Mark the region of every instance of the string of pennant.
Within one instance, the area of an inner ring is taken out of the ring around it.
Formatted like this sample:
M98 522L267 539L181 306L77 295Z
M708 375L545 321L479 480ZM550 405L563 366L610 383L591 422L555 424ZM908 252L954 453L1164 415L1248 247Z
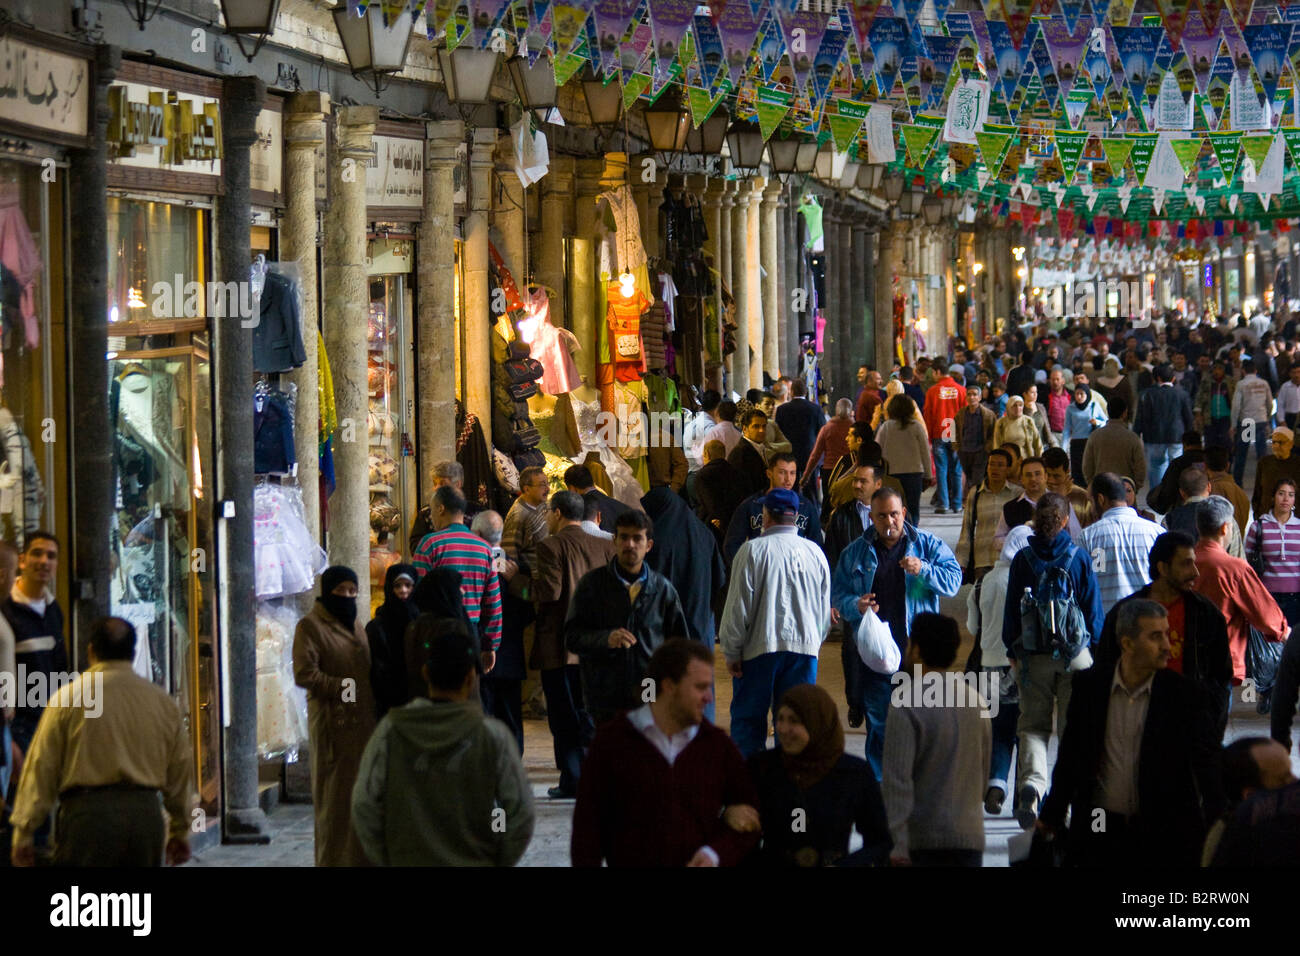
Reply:
M621 85L625 107L654 103L671 86L681 87L696 127L722 107L736 120L756 122L764 136L811 136L862 162L882 163L921 180L928 189L957 189L993 215L1048 206L1075 210L1083 223L1104 209L1129 219L1280 217L1299 214L1296 150L1300 148L1300 5L1249 0L1155 0L1159 15L1134 14L1134 0L990 0L983 11L950 11L949 0L933 0L933 18L922 17L923 0L832 0L801 11L799 0L438 0L348 0L355 16L379 2L386 23L409 11L447 45L517 50L565 84L589 66L598 76Z

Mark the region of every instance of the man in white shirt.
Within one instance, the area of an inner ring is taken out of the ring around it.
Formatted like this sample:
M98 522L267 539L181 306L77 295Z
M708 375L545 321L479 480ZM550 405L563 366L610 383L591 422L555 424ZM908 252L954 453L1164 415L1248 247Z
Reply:
M1277 417L1288 427L1294 429L1296 425L1297 417L1300 417L1300 364L1291 366L1289 380L1282 385L1277 396Z
M1232 399L1231 408L1232 433L1234 448L1233 476L1238 485L1242 484L1251 440L1255 444L1257 461L1268 455L1268 443L1272 429L1273 396L1269 385L1257 375L1254 360L1247 359L1242 362L1243 377L1238 383Z
M716 423L705 431L701 447L709 441L717 440L723 443L728 456L742 438L742 433L735 423L735 419L737 411L736 403L728 401L722 401L713 413L717 419Z
M766 748L768 710L775 714L781 698L792 685L816 682L818 651L830 625L830 568L820 547L798 535L799 497L792 490L780 488L769 491L763 502L763 535L742 544L732 564L732 580L722 618L719 638L734 685L731 715L731 737L746 759Z
M703 451L704 437L708 430L718 423L717 409L722 400L720 394L713 390L706 390L702 395L700 401L700 410L692 417L683 434L683 440L690 476L703 466Z
M1150 583L1148 568L1150 553L1162 530L1158 525L1141 517L1127 504L1127 492L1122 478L1112 473L1103 473L1094 477L1090 489L1094 510L1101 517L1076 536L1076 543L1091 556L1104 612L1108 613L1117 602Z

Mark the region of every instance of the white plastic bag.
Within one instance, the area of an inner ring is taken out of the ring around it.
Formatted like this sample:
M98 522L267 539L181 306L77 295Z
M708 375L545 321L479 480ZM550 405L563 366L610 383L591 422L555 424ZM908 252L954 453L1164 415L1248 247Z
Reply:
M874 611L866 610L856 632L855 642L859 654L868 668L879 674L891 675L899 669L901 662L901 652L887 624L881 620Z

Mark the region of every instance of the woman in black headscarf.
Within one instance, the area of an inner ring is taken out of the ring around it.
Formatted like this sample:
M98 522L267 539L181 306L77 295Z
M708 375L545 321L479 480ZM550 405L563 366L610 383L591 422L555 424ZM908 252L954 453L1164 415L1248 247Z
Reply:
M418 581L411 596L420 617L429 616L438 619L452 619L462 621L474 637L481 642L479 631L470 620L464 605L460 573L448 567L438 567L430 570ZM428 657L428 651L414 635L414 624L408 624L406 631L403 653L404 664L395 680L395 687L404 688L400 699L389 705L394 707L427 693L427 684L421 675L421 668Z
M372 658L371 673L377 708L377 717L381 718L391 708L404 702L406 698L405 650L404 643L407 626L418 616L419 611L412 596L419 573L413 566L399 563L387 568L384 589L385 599L366 628Z
M370 672L371 657L365 632L357 621L357 574L345 566L331 566L321 574L321 593L310 612L296 625L292 657L295 683L307 691L313 804L315 820L315 858L317 866L361 866L369 864L351 825L351 796L363 752L376 722Z
M753 755L748 764L759 795L758 814L764 836L755 861L767 866L884 865L892 844L880 789L866 761L844 753L844 735L837 708L829 693L814 684L793 686L781 699L776 720L778 747ZM849 855L849 840L854 825L864 840L862 848ZM728 810L728 823L743 829L747 821ZM791 820L802 819L804 827L792 827Z

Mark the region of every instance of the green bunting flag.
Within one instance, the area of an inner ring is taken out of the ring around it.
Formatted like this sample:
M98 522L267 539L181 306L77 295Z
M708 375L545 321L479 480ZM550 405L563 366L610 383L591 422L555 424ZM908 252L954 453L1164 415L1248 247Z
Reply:
M862 125L870 110L870 105L838 97L835 101L836 112L825 113L837 151L844 152L858 135Z
M1181 165L1185 175L1190 175L1194 164L1200 153L1202 145L1202 140L1200 136L1194 136L1186 139L1171 139L1170 144Z
M1243 136L1241 140L1241 147L1246 156L1252 163L1257 173L1261 170L1274 139L1272 134Z
M1144 182L1147 171L1152 160L1158 139L1158 134L1129 134L1129 139L1133 142L1130 157L1139 184Z
M902 128L902 136L907 156L907 163L914 168L919 169L923 168L926 160L938 136L938 129L912 124L904 124Z
M569 52L562 55L555 56L552 60L554 70L556 86L561 87L588 62L585 56L577 52Z
M1300 132L1300 128L1288 127L1280 130L1284 137L1288 150L1290 151L1293 162L1300 167Z
M730 91L730 83L726 82L715 96L711 97L708 91L698 87L687 87L688 99L692 120L693 128L698 128L703 122L709 118Z
M1101 143L1102 149L1113 176L1122 176L1124 166L1128 159L1133 146L1133 141L1121 138L1116 139L1102 138Z
M793 96L791 92L772 86L764 86L758 88L756 106L761 134L764 140L769 139L789 111Z
M976 133L977 145L979 149L981 160L993 178L997 178L1009 152L1012 140L1012 133L1008 131L999 131L990 124L986 124L983 130Z
M1225 132L1221 133L1211 132L1208 137L1226 183L1230 186L1234 178L1240 151L1241 132Z
M1060 157L1064 174L1064 182L1067 186L1071 183L1085 145L1090 135L1087 131L1076 132L1057 129L1054 133L1054 138Z
M623 104L625 110L630 110L642 92L650 85L652 78L649 74L641 73L633 73L623 87Z

